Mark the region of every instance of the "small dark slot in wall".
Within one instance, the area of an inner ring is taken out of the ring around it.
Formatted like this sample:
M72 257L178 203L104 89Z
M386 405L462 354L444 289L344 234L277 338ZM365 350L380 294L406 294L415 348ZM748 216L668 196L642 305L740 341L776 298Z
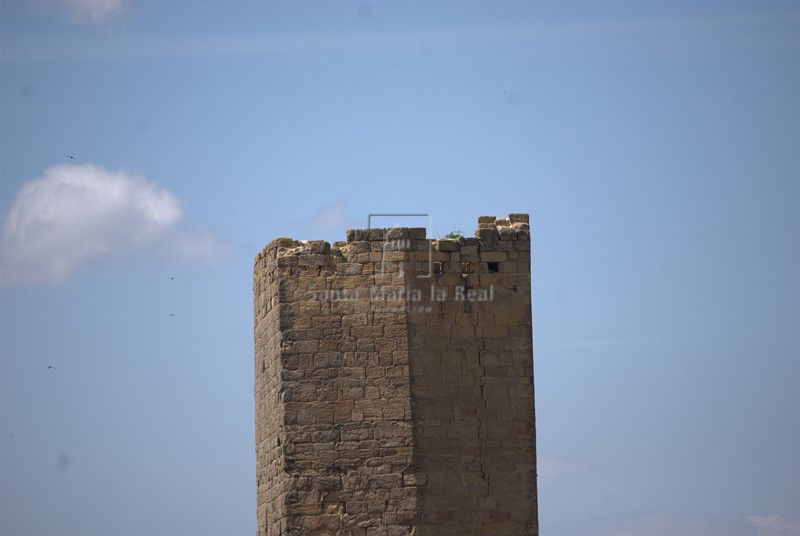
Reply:
M489 262L488 265L488 271L491 273L495 273L499 272L499 263L497 262Z

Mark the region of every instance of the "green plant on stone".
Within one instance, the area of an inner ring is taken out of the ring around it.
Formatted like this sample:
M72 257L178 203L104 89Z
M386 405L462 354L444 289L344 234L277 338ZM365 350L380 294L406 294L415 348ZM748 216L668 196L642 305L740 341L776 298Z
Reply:
M454 230L444 235L445 240L446 239L453 239L461 237L463 237L463 234L461 230Z

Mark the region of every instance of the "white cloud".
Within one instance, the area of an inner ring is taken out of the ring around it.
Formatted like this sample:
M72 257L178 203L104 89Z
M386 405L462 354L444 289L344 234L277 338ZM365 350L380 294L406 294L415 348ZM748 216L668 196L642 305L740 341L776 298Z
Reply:
M166 236L162 242L169 252L176 253L181 257L185 259L207 263L212 263L218 261L225 256L231 251L231 246L218 238L208 230L200 233L191 233L176 231Z
M676 344L691 342L700 342L699 338L678 337L674 338L639 338L605 339L583 340L558 340L548 341L540 339L537 344L537 348L541 350L546 349L594 348L612 347L627 347Z
M201 260L215 260L220 250L220 243L210 235L193 235L173 229L182 216L181 202L173 193L144 178L122 170L111 171L92 164L74 165L63 164L51 167L40 177L23 184L5 219L0 276L4 284L58 283L65 280L91 261L111 255L140 251L144 248L168 248L181 256Z
M71 22L97 24L132 13L133 9L131 0L29 0L30 5L37 11L54 12L67 16Z
M314 213L305 224L308 229L319 231L332 230L338 230L343 231L346 226L352 222L348 218L346 201L339 201L321 208Z
M591 468L591 464L586 460L575 458L561 457L541 455L537 457L537 473L540 479L547 479L562 475L580 473L587 471Z
M758 530L758 536L800 536L800 521L793 519L788 519L776 514L765 516L750 516L746 518L749 523Z
M350 228L363 228L367 227L366 219L362 222L351 219L348 215L347 203L341 200L320 208L304 221L297 222L290 229L286 229L287 236L302 239L327 240L331 242L345 240L345 231Z
M746 536L752 534L744 520L707 514L680 512L655 511L647 512L602 515L570 520L560 527L551 527L547 532L556 536Z
M498 45L507 44L529 51L546 50L551 46L578 46L578 51L600 39L647 35L653 46L665 46L672 50L677 46L694 47L693 41L684 38L688 35L704 35L713 30L734 38L737 46L745 46L748 42L742 35L759 35L751 28L782 23L786 16L793 16L793 12L777 12L756 16L749 14L705 15L686 17L649 17L555 22L460 28L381 32L374 31L274 32L137 36L135 40L112 47L97 47L92 42L65 44L60 41L39 38L35 41L16 46L11 42L3 51L3 57L12 60L78 60L93 59L114 61L214 55L338 53L372 50L386 50L420 52L424 50L464 50L471 45L482 44ZM102 22L111 17L135 12L130 0L28 0L31 4L50 11L58 10L77 22ZM778 37L793 39L792 33L781 33Z

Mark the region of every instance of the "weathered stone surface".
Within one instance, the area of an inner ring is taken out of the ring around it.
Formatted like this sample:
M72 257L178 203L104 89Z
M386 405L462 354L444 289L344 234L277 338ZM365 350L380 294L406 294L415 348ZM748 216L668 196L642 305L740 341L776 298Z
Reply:
M498 228L499 239L504 241L511 240L515 240L517 236L517 233L512 227L507 226L503 227Z
M455 252L459 250L460 245L458 239L441 239L434 242L434 250L442 252Z
M506 218L480 216L476 237L433 241L425 238L425 229L348 229L347 242L299 241L288 238L275 239L256 256L254 269L255 375L258 536L364 535L538 535L530 293L530 238L527 214L513 214Z
M475 234L480 240L482 245L487 246L487 245L493 247L492 242L497 239L498 235L498 229L493 226L483 228L478 228Z
M414 240L425 240L426 236L426 228L409 228L410 238Z

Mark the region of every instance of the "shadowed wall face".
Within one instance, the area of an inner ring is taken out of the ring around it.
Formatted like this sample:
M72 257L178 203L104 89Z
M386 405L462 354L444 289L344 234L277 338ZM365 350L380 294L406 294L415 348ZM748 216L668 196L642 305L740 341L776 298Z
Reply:
M304 534L400 535L409 534L538 534L537 517L530 294L530 243L527 214L507 218L481 217L476 238L430 241L422 228L349 230L346 242L274 240L258 255L254 272L256 437L259 535Z
M476 238L434 242L432 278L417 277L427 269L424 263L415 265L414 285L433 296L431 312L409 313L410 366L415 466L424 477L418 500L417 535L475 534L529 535L538 533L537 516L531 313L530 288L530 244L527 215L512 215L510 220L481 217Z

